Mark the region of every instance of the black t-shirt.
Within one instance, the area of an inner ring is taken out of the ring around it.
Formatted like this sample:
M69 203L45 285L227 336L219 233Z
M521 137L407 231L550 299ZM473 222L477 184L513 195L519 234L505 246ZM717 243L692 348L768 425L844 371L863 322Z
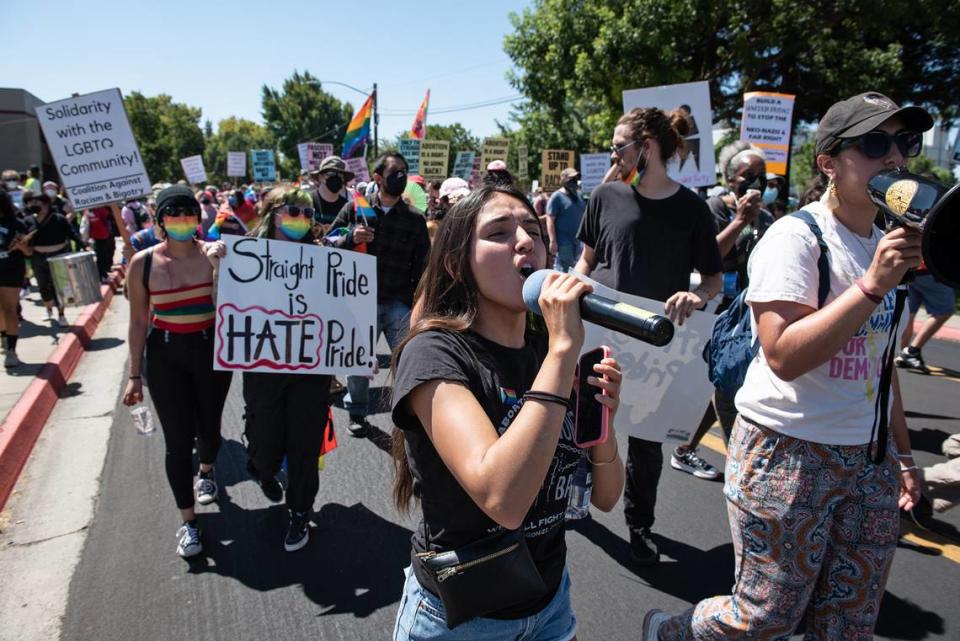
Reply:
M8 218L0 221L0 261L23 261L23 254L18 250L11 252L10 246L18 235L24 235L28 233L29 229L28 225L16 217L12 216Z
M406 345L399 360L393 392L393 421L404 433L407 458L414 481L414 492L420 499L423 519L412 537L413 553L454 550L503 529L476 505L442 461L420 422L405 403L407 395L421 384L433 380L443 380L462 384L474 394L490 421L502 436L523 406L523 395L530 389L548 349L545 335L529 333L525 348L509 348L490 341L470 331L459 333L438 330L420 333ZM529 616L543 609L552 598L561 580L566 555L564 518L572 476L583 454L573 443L573 414L568 411L552 463L537 497L524 520L524 534L533 559L548 589L548 594L541 599L487 615L492 618L513 619ZM413 567L420 584L437 594L436 583L414 554Z
M78 243L83 244L82 240L63 215L51 212L41 223L36 216L31 216L31 223L38 230L29 243L31 247L40 246L50 246L62 244L71 239Z
M620 291L664 302L677 291L689 291L690 272L695 269L702 274L715 274L721 272L721 262L712 215L703 200L691 190L681 186L675 194L665 199L653 200L643 197L634 187L616 181L599 185L591 195L577 238L594 250L597 263L590 276L602 284Z
M320 213L320 222L325 225L330 225L335 219L347 202L347 198L339 195L337 199L331 202L324 199L316 189L309 190L313 204L314 209Z

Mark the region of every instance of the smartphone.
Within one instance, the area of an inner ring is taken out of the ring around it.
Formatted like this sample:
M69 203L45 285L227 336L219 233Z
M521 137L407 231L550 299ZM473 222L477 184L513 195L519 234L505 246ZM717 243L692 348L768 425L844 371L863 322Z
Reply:
M598 376L594 371L593 367L611 354L608 346L600 346L581 355L577 368L575 429L574 442L579 448L585 448L605 442L608 436L609 422L609 408L597 401L594 396L601 389L588 383L587 379L591 376Z

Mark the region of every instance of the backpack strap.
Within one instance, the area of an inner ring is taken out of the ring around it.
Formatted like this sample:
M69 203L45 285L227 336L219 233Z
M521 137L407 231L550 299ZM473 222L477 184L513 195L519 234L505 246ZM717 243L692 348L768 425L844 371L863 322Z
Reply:
M828 247L822 236L822 232L818 224L810 212L803 209L792 213L791 216L795 217L806 223L816 238L817 243L820 249L820 254L817 265L819 274L818 295L818 307L823 307L830 290L830 277L829 268Z
M143 273L142 283L148 295L150 294L149 281L152 265L153 252L155 248L155 246L146 250L144 258Z

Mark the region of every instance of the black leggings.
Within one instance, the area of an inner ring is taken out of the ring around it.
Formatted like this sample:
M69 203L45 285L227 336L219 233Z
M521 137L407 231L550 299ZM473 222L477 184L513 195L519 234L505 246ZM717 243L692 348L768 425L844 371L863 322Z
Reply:
M288 508L296 512L310 511L319 488L317 463L322 444L324 428L328 417L330 375L266 374L244 372L243 377L243 393L246 406L246 421L245 432L248 442L248 454L259 476L264 479L272 477L280 470L283 458L287 458L288 483L286 502Z
M113 236L103 239L96 239L94 242L94 248L98 272L99 276L101 280L108 275L113 264L113 260L115 251L115 240Z
M41 298L45 302L52 302L58 307L62 306L57 297L49 264L48 259L63 254L68 253L69 249L64 249L46 254L35 251L32 255L31 259L33 271L37 281L38 288Z
M165 442L165 469L178 509L185 509L194 506L192 449L196 440L200 463L213 465L221 444L221 416L232 378L232 372L213 371L213 328L202 332L180 334L153 329L147 341L146 362L150 393L163 431Z

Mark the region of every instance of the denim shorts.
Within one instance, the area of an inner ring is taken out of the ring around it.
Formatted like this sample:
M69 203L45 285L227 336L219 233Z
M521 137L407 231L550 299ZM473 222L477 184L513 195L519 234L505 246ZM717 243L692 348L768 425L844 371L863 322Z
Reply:
M406 567L406 579L393 634L394 641L440 640L445 641L500 641L506 639L520 641L568 641L576 635L576 620L570 602L570 580L566 567L556 593L548 605L535 615L521 619L503 620L479 617L461 624L452 630L447 627L441 599L420 585L411 567Z
M915 314L919 309L922 301L928 314L932 316L942 316L954 314L955 308L955 293L952 288L935 280L933 276L928 274L921 274L908 286L908 307L911 314Z

